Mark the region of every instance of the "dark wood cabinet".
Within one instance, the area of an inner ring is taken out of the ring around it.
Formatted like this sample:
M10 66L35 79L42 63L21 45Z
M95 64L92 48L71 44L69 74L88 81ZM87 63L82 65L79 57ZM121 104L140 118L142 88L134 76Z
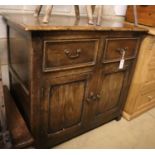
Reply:
M96 111L96 116L104 115L106 113L112 110L112 111L115 110L117 111L120 107L122 99L123 99L123 95L125 90L125 86L127 82L128 78L128 74L130 71L129 67L127 67L122 70L118 70L118 64L112 66L115 67L116 65L116 68L112 70L110 70L110 65L107 65L107 69L108 67L109 69L107 72L103 70L101 71L99 87L98 93L100 97L96 106L97 106Z
M37 22L29 15L3 15L7 24L8 34L10 89L11 93L15 99L20 110L35 140L35 146L39 148L44 147L44 148L53 146L69 139L105 123L113 119L120 119L125 102L139 49L140 43L145 34L146 30L128 25L123 25L119 24L115 28L107 22L108 28L104 22L101 26L86 26L86 19L80 19L79 25L75 25L73 17L69 17L59 16L53 17L53 21L47 25L43 25ZM123 58L124 64L120 67L120 63ZM69 19L70 23L66 24Z

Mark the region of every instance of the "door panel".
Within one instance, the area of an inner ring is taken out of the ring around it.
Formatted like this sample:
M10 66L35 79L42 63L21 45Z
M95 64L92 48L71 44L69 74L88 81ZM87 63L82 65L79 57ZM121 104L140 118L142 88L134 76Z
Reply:
M42 129L42 134L46 135L46 138L56 137L65 135L66 138L72 135L72 131L80 131L83 119L84 108L85 104L85 100L87 93L88 89L89 81L91 74L90 72L87 73L69 76L65 76L56 78L54 78L50 75L44 79L44 84L43 103L44 103L42 107L43 107L44 115L41 116L42 124L41 123Z
M85 85L84 81L77 81L79 82L74 82L61 85L58 85L51 87L51 90L49 94L49 123L48 132L51 133L59 131L63 129L71 127L79 123L81 118L83 104L82 104L84 96Z
M98 103L98 105L96 111L96 115L100 114L113 108L116 107L119 102L120 96L120 95L122 88L124 77L124 72L118 72L116 73L107 74L103 77L102 78L103 82L102 82L100 94L100 99Z
M47 143L49 143L53 145L61 142L77 135L83 131L85 122L89 120L87 108L89 104L90 109L93 109L93 103L88 104L87 101L88 96L89 97L90 93L96 85L94 85L95 80L97 80L93 74L91 74L95 72L86 72L88 73L79 74L70 76L63 76L56 78L51 75L50 75L44 79L44 94L42 98L43 102L42 111L44 112L42 116L41 117L41 123L42 121L41 127L42 129L40 134L43 137L40 143L42 143L39 145L47 145Z
M104 120L104 118L117 113L117 116L121 115L120 113L126 98L129 86L128 85L130 79L129 75L131 74L132 70L131 70L133 63L130 59L129 61L125 61L124 65L125 66L121 69L118 68L119 64L118 62L101 65L101 68L99 78L98 89L96 92L96 94L98 94L96 106L94 109L94 120L95 122Z

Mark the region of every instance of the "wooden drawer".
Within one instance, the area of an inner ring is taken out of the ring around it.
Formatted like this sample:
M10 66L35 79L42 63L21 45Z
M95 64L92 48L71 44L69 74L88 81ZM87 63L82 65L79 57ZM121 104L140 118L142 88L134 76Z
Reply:
M74 68L90 66L94 65L96 63L96 59L97 55L98 47L99 40L97 39L74 39L70 40L48 40L44 41L43 66L43 70L44 72L60 70Z
M155 70L155 58L154 60L152 59L151 58L149 65L148 64L148 69Z
M130 59L135 58L137 52L138 44L138 38L113 38L109 39L106 39L105 49L104 50L104 54L102 62L108 62L119 61L122 57L124 51L125 53L124 58L126 59Z
M140 105L136 108L139 109L140 109L148 105L148 104L152 104L150 103L155 102L155 91L151 91L153 92L150 92L146 94L145 95L141 93L138 97L137 99L137 103Z
M151 82L146 82L143 86L141 90L142 94L144 94L148 93L152 91L155 91L155 81L149 81Z
M155 81L155 69L151 70L153 69L149 70L148 74L146 76L146 83L153 81Z
M155 70L154 69L150 69L147 74L146 76L146 80L142 87L141 91L144 95L145 94L149 92L154 90L155 92Z

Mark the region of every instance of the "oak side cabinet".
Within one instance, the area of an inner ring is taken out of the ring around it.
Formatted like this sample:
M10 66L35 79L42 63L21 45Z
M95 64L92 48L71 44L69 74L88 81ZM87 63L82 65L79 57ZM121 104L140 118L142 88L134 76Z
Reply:
M87 25L87 18L82 18L77 21L74 17L56 16L52 16L49 24L42 24L41 19L35 19L32 15L20 14L4 14L4 19L7 25L8 42L9 62L10 91L16 102L35 140L35 147L40 148L47 148L63 142L114 119L120 119L130 84L139 49L140 44L147 30L122 23L103 21L101 26ZM122 61L124 59L124 65Z
M135 71L131 84L129 92L125 106L123 113L123 116L128 120L130 120L136 117L150 109L154 107L155 107L155 29L153 28L147 27L148 31L149 30L148 34L143 41L141 46L139 56L137 62Z

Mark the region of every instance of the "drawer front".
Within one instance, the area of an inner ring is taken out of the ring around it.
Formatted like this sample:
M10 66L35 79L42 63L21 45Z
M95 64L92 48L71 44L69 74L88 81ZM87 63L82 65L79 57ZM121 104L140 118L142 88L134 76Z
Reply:
M83 67L95 65L98 49L99 40L97 39L81 39L75 40L71 39L73 40L60 40L48 41L44 41L44 46L43 65L43 70L44 72L60 70L66 69Z
M137 52L138 44L139 39L137 38L113 38L109 39L106 39L105 49L104 50L104 54L102 62L111 62L120 61L120 60L123 56L124 54L124 59L130 59L135 58Z
M138 97L137 99L137 103L138 107L136 108L140 109L148 105L149 104L153 104L151 103L155 102L155 91L151 91L153 92L150 92L146 94L145 95L141 93Z
M141 90L142 94L144 94L148 93L152 91L155 91L155 81L149 81L151 82L146 82L143 86Z
M146 82L149 83L147 82L155 81L155 69L151 70L149 70L146 76Z

